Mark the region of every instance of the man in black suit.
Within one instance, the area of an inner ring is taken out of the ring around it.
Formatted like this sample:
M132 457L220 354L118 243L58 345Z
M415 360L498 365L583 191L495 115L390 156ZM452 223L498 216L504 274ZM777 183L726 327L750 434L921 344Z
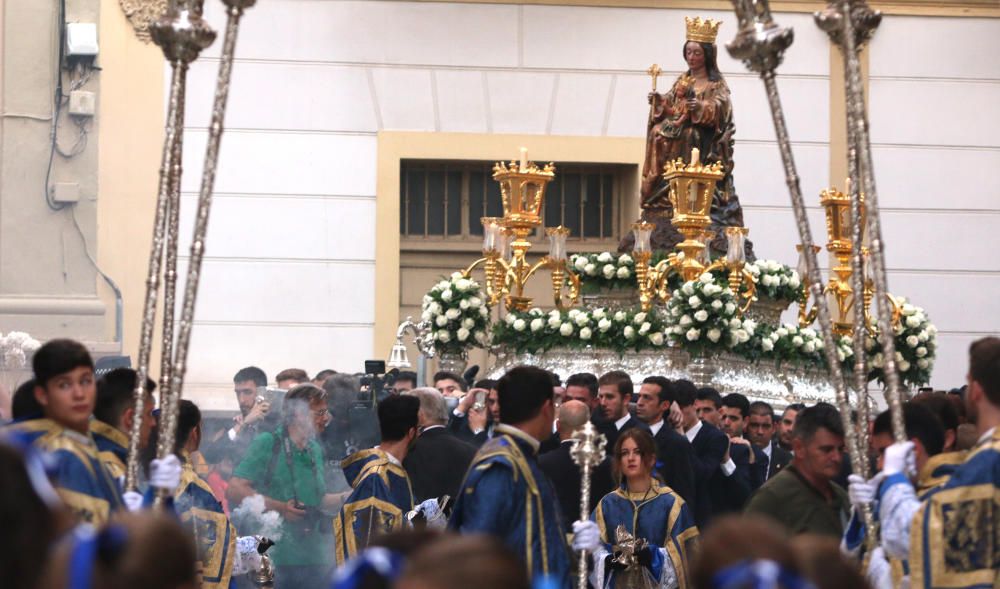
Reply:
M411 390L403 394L416 396L419 400L418 425L420 433L402 464L409 477L416 503L446 495L456 498L467 469L477 451L476 447L457 438L445 427L448 420L447 406L443 396L435 389L425 387Z
M494 425L499 423L499 413L498 394L496 390L496 381L488 379L477 381L474 385L462 398L449 417L447 429L459 439L479 448L488 440L492 438ZM484 407L478 407L475 402L480 394L484 399Z
M723 397L720 409L723 431L730 439L731 447L738 445L743 446L747 451L745 455L749 463L751 493L762 485L767 476L768 466L768 459L762 450L756 447L745 437L745 433L750 411L750 403L746 396L738 393L733 393ZM744 454L741 450L740 455Z
M671 395L669 379L658 376L650 376L645 379L640 387L636 407L636 416L648 425L657 447L657 469L665 483L694 508L695 484L693 464L693 450L688 439L674 429L674 424L668 422L671 408L674 402Z
M573 460L570 453L573 443L570 437L589 420L590 412L587 406L579 401L570 400L562 403L557 414L557 429L561 442L559 447L539 457L539 465L554 487L564 522L572 522L589 517L589 514L580 514L580 501L581 479L580 469ZM591 472L591 507L595 506L607 493L615 489L611 473L610 450L604 460Z
M682 412L684 433L691 444L694 452L694 462L696 498L694 510L694 517L697 525L703 529L711 518L714 510L710 494L712 476L726 463L729 474L735 471L735 465L730 472L728 455L729 441L725 434L715 427L699 418L695 408L695 401L699 391L691 381L681 379L670 383L674 398Z
M566 379L563 401L576 400L582 402L588 407L590 414L590 421L602 433L606 433L604 430L606 422L600 409L600 404L598 398L598 380L596 376L590 373L576 373Z
M792 457L791 453L782 448L774 439L774 411L771 405L762 401L756 401L750 404L748 421L746 432L751 442L768 457L768 468L766 473L765 480L769 479L790 463Z
M602 431L608 439L607 448L612 449L620 433L632 427L648 428L646 424L629 414L629 407L633 394L633 384L629 375L622 371L611 371L601 376L598 381L598 403L607 423Z

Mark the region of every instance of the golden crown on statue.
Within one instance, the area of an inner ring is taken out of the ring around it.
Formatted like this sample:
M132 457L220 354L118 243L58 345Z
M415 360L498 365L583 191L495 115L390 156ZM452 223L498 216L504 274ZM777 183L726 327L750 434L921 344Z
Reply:
M689 41L714 44L722 21L711 19L704 20L700 17L685 17L686 29L686 39Z

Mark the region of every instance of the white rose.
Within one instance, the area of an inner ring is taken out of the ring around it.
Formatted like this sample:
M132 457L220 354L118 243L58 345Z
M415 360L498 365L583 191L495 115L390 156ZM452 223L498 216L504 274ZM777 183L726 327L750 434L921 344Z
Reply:
M823 349L825 344L824 343L822 339L816 339L815 341L814 339L814 344L817 351L818 351Z
M737 343L744 343L749 341L749 335L747 331L743 329L738 329L733 332Z
M590 320L589 316L585 313L581 313L576 316L575 321L578 326L582 327L588 324Z
M452 291L449 289L444 289L446 290L442 291L441 296L442 300L446 301L450 301L452 299L453 295Z
M475 325L475 321L471 318L466 318L462 320L461 326L467 329L472 329Z
M725 314L727 315L731 315L735 312L735 308L736 308L735 304L731 302L729 302L725 304Z
M719 300L717 299L712 301L711 305L710 305L712 309L717 311L723 307L723 303Z
M529 315L533 317L539 317L544 316L545 313L540 308L534 307L529 311Z
M504 320L507 325L512 325L513 323L517 318L513 313L507 313L509 314L505 315Z
M910 368L911 366L909 362L905 360L898 362L898 368L900 372L907 372Z
M570 322L566 322L561 325L559 329L560 334L564 336L568 336L572 334L573 330L573 326Z
M638 330L639 335L644 335L649 332L651 328L651 324L648 322L644 322L640 327Z
M429 305L428 310L433 314L437 314L441 313L442 309L442 308L439 303L435 302L433 302Z
M628 339L631 339L635 337L635 331L633 327L631 326L626 326L623 331L624 336Z
M470 335L470 331L462 327L457 332L457 339L461 342L466 341Z
M450 282L447 280L443 280L438 283L437 283L436 287L438 290L442 290L446 289L450 286ZM452 277L455 278L456 276L460 276L460 273L455 272Z
M617 278L622 279L626 279L630 277L630 270L626 267L622 266L617 269L616 274Z
M532 332L536 332L542 329L545 325L545 321L541 318L536 318L531 321L530 328Z
M671 330L674 334L680 335L680 334L684 333L684 328L678 325L673 327Z
M917 337L920 342L927 342L929 338L929 335L926 329L920 332Z
M626 313L623 311L618 311L614 314L613 318L615 321L620 322L625 321L627 317Z
M707 331L706 335L709 340L714 343L718 342L721 337L721 332L718 328L714 328Z
M671 306L670 309L670 315L673 317L677 317L681 315L682 314L682 310L677 306Z
M807 353L812 353L816 351L816 347L812 341L808 341L810 342L806 342L803 346L803 351Z
M792 342L793 346L797 347L801 347L804 343L804 341L802 337L797 335L792 338Z
M916 312L917 308L913 305L907 303L902 305L902 313L905 315L911 315Z
M439 330L437 333L437 338L440 342L445 343L449 342L451 338L449 332L445 330Z
M460 292L464 292L471 288L472 283L469 279L461 278L455 282L455 288Z
M710 284L714 282L714 276L710 273L706 272L701 275L698 280L703 284Z
M612 325L612 322L605 317L598 322L598 328L602 333L608 331Z
M427 310L422 312L421 317L422 321L430 321L433 317L429 310Z
M916 348L920 342L919 338L915 335L911 335L906 338L907 345L911 348Z
M894 356L896 361L899 362L903 361L904 358L901 352L897 351L896 351Z
M605 318L607 314L604 308L598 308L591 311L591 315L594 320L599 320Z
M689 307L697 309L700 306L702 302L700 298L695 295L690 297L688 300Z
M708 318L708 312L703 309L694 313L694 319L700 322L705 322Z
M581 312L579 309L570 309L567 314L568 318L572 320L576 318Z
M919 326L921 322L920 318L914 315L906 317L906 326L911 328L915 328Z
M773 276L768 274L763 274L760 279L760 283L764 286L771 286L774 280Z
M694 294L694 287L692 282L686 282L680 289L684 294L689 296Z
M613 261L613 257L611 253L607 252L603 252L597 256L597 261L601 263L607 263Z
M917 364L920 369L925 370L929 367L930 363L929 362L926 358L921 358L917 360Z
M481 331L476 331L474 334L474 338L477 342L482 343L480 344L485 343L486 337L486 336L485 332Z
M837 355L838 361L842 362L846 359L846 355L844 351L840 349L837 349Z
M610 264L603 265L602 272L603 276L607 279L610 279L614 277L616 273L616 269L614 265Z
M686 314L681 317L679 321L679 325L686 327L692 324L692 317Z
M422 302L425 306L430 304L433 300L429 295L425 294L422 299Z
M448 321L447 317L443 315L438 315L435 320L435 324L439 327L443 327L447 325Z
M459 302L459 306L461 310L466 310L470 307L470 303L467 299L463 299Z
M731 329L738 329L742 327L742 323L740 319L736 318L734 318L730 320L728 324Z
M593 276L597 274L596 264L591 263L587 263L584 268L584 272L588 275Z
M481 307L480 306L479 311L480 316L484 318L489 316L489 310L485 307Z
M653 345L658 346L663 345L664 339L664 335L660 332L656 332L649 335L649 340Z
M589 340L592 335L591 329L587 327L583 327L579 332L579 336L581 340Z
M764 351L772 351L774 347L774 343L769 339L766 338L761 341L761 345Z
M788 329L784 327L780 327L773 333L775 333L780 337L784 337L788 335Z
M562 323L561 319L558 315L556 316L550 316L547 322L549 327L553 329L558 329Z
M456 319L461 316L461 310L452 308L446 311L445 316L450 320Z
M482 301L479 297L473 296L468 299L469 304L471 308L475 309L480 307L482 303Z
M932 336L937 335L935 334L939 331L938 330L935 325L929 325L927 328L928 333Z
M633 324L639 325L645 322L647 315L644 311L636 314L633 318Z
M923 346L921 346L916 349L915 353L918 358L922 358L926 356L927 356L928 352L927 348Z
M803 328L800 332L804 337L813 338L817 337L817 333L814 329L810 328Z
M624 265L631 264L634 262L633 261L632 257L627 254L622 254L618 259L618 264L620 265Z
M451 274L450 277L453 281L463 278L463 274L460 272L456 271Z
M722 292L723 288L715 284L711 284L704 286L703 291L706 295L715 295Z
M585 256L575 256L573 264L577 270L582 271L586 268L588 261Z
M527 326L526 322L522 319L517 319L513 324L513 328L517 331L524 331Z
M800 278L797 272L793 272L792 276L788 279L788 286L794 289L798 289L801 283Z
M686 332L686 338L690 341L697 341L700 337L700 330L692 328Z

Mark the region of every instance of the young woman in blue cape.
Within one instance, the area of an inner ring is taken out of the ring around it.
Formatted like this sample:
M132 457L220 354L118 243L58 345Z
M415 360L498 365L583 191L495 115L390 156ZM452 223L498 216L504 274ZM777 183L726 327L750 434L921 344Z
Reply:
M591 516L600 530L603 547L594 553L593 586L614 589L634 589L637 577L645 579L639 586L668 589L689 587L688 564L699 535L690 509L676 493L653 477L657 457L655 442L648 431L636 427L622 432L613 449L613 463L615 475L620 482L619 488L602 498ZM645 570L640 574L634 568L626 570L629 560L624 554L616 533L620 525L632 537L646 541L646 546L634 553L634 561Z

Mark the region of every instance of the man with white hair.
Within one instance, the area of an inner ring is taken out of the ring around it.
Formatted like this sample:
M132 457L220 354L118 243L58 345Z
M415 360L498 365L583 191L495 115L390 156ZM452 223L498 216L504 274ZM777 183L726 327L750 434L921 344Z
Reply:
M404 460L403 465L409 476L416 502L420 503L428 499L435 499L445 495L456 497L467 469L477 451L476 447L459 439L446 428L449 413L445 399L439 391L430 387L421 387L403 393L419 398L418 426L420 434Z

